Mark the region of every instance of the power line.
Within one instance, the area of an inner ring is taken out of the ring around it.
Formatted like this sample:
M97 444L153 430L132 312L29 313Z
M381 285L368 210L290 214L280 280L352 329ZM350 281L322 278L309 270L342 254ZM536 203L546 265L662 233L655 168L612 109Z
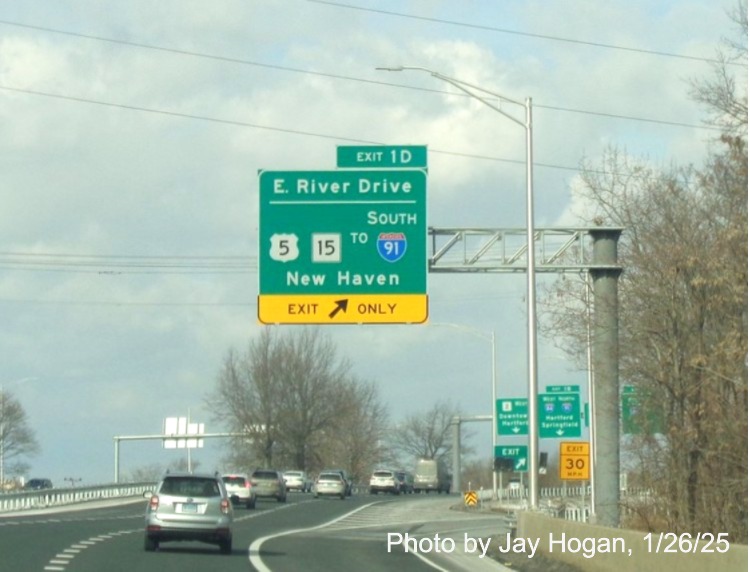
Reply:
M406 89L438 94L468 97L466 94L437 89L431 89L402 84L331 73L284 66L239 58L155 45L141 42L136 42L39 26L4 20L0 20L0 24L95 41L103 42L191 57L213 60L227 63L245 65L328 78L331 79ZM714 130L722 130L717 126L690 124L690 123L604 112L556 106L545 105L537 103L534 107L541 109L618 119L651 123L695 129Z
M155 114L227 125L253 128L304 136L321 138L352 143L376 145L387 145L384 142L297 130L263 125L235 120L231 120L152 108L110 102L35 90L0 85L0 89L15 92L69 101ZM428 152L438 154L519 165L525 165L525 160L503 158L430 148ZM559 170L578 173L581 169L576 167L533 161L535 167ZM607 175L615 174L607 171L592 170L591 172Z
M0 252L0 268L10 270L96 274L105 275L136 274L245 274L257 272L257 257L243 256L144 256L122 255L94 255L58 253Z
M580 40L558 36L526 32L490 26L436 18L358 6L327 0L308 0L309 2L347 9L381 14L394 17L405 18L455 26L528 37L546 40L576 44L592 47L624 51L655 56L666 57L716 64L727 64L740 67L744 64L729 62L725 62L716 59L641 48L630 47L591 41Z
M99 301L89 300L85 301L67 300L14 299L0 298L0 303L26 304L45 305L76 306L114 306L131 307L135 306L152 307L241 307L253 307L257 306L257 302L132 302L110 301Z
M235 126L252 128L325 139L355 143L377 145L384 145L385 143L377 141L326 134L270 126L235 120L231 120L172 111L110 102L35 90L19 88L4 85L0 85L0 89L10 91L82 103L149 113ZM524 161L478 155L434 149L430 149L430 152L449 155L517 164L524 164ZM536 166L578 172L579 168L534 162Z

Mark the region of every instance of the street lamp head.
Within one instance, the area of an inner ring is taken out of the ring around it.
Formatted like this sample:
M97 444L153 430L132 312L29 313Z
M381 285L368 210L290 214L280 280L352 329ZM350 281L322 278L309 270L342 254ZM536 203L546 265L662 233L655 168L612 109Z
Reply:
M405 68L402 66L398 66L396 67L376 67L375 69L378 71L388 71L399 72L404 70Z

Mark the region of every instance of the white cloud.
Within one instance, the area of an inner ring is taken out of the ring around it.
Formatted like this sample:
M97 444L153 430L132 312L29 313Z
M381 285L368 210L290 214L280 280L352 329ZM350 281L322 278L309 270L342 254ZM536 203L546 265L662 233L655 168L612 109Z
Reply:
M4 7L4 20L245 61L238 63L4 25L0 49L0 85L116 104L108 106L0 90L0 189L5 252L170 256L256 256L258 219L257 170L334 169L336 138L429 145L429 224L440 226L522 226L525 220L524 130L474 99L432 92L456 89L420 72L377 73L375 66L421 65L517 99L533 96L536 218L538 224L573 224L587 206L581 202L575 170L582 156L596 158L607 144L626 144L630 152L664 162L701 159L707 131L560 111L559 107L698 124L701 112L687 99L684 78L707 72L701 63L387 15L306 2L224 0L210 7L198 1L131 2L103 9L100 2L80 2L62 12L36 0ZM0 274L0 304L3 314L0 350L5 378L40 377L18 394L48 399L24 400L42 439L43 454L33 464L43 472L62 475L81 461L51 453L67 447L67 433L97 440L100 457L87 460L97 481L111 475L109 448L114 433L156 430L162 416L180 414L201 402L229 346L242 347L259 329L256 318L257 274L132 274L106 274L11 270L6 263ZM372 7L524 32L711 57L721 29L731 33L722 7L710 2L567 2L482 3L478 2L378 2ZM362 326L330 331L361 377L377 382L395 417L448 397L473 414L489 410L487 342L440 327ZM459 323L498 336L500 391L523 392L525 372L524 276L430 275L431 321ZM541 340L542 371L561 376L552 344ZM167 113L149 113L116 105L153 109Z

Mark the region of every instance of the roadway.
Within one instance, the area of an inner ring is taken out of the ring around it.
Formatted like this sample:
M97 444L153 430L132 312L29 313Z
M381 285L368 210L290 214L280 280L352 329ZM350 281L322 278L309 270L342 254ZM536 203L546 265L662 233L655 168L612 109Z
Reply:
M289 502L258 501L256 510L235 509L232 555L222 555L214 545L190 542L162 544L158 551L149 554L143 550L145 500L78 510L60 509L0 518L1 570L31 572L84 572L217 570L270 572L315 571L335 572L355 569L364 572L376 572L397 569L404 572L504 571L500 564L474 554L464 554L464 537L485 538L506 533L505 524L501 518L487 514L449 510L461 500L456 496L419 495L389 496L356 495L343 501L336 499L313 499L310 494L289 494ZM402 545L393 544L388 551L388 533L393 542L407 534L424 549L422 553L406 552ZM444 543L442 548L451 548L450 537L455 543L454 551L437 553L433 542L436 534Z

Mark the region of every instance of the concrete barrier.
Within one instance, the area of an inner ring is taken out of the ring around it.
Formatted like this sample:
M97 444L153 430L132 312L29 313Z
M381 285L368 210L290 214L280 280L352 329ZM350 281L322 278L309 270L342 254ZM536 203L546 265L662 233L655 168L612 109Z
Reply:
M650 538L646 532L605 527L557 519L538 513L523 511L518 513L517 539L529 538L533 542L539 540L537 554L541 552L552 558L572 564L584 572L640 572L654 570L669 570L683 572L704 572L716 570L723 572L746 572L748 568L748 549L747 545L729 544L715 537L713 541L696 541L694 537L667 534L651 533Z

